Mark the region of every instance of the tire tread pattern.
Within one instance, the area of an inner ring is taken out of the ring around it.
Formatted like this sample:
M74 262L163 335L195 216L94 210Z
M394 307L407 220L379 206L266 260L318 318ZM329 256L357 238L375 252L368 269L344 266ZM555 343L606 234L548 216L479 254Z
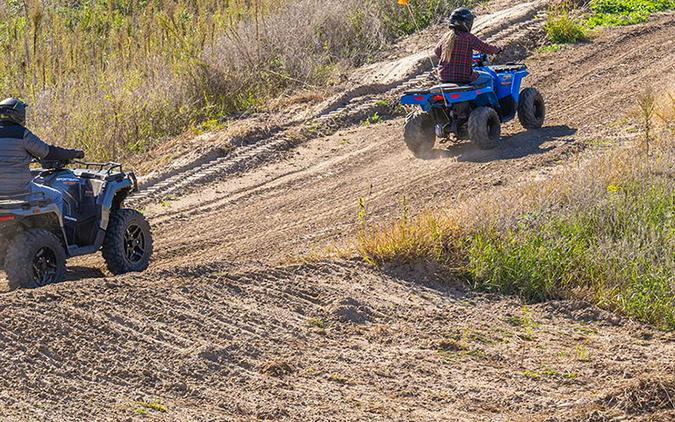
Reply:
M489 107L478 107L471 112L468 122L468 128L469 136L472 142L482 149L492 149L498 146L501 132L501 123L498 115L496 111ZM497 126L496 136L490 136L489 126L488 122L493 118L494 122Z
M404 128L404 140L409 150L417 157L423 157L430 153L435 143L436 139L433 117L428 113L421 111L416 111L407 116Z
M119 209L111 213L107 231L102 250L102 254L108 269L113 275L119 275L131 272L141 272L146 270L149 265L149 261L153 251L153 243L151 229L149 224L144 216L138 211L131 209ZM124 238L127 227L131 222L135 222L144 230L146 237L146 256L141 262L134 264L128 262L125 255L124 246Z
M545 106L543 97L539 91L535 88L526 88L521 92L518 107L518 117L522 126L527 129L537 129L542 127L545 119ZM543 114L540 119L536 117L536 108L535 103L539 101L543 110Z
M66 253L60 239L53 233L44 229L28 229L16 235L8 244L4 267L7 277L10 290L14 290L20 288L28 288L30 289L40 287L34 283L32 269L33 255L38 247L49 247L55 252L58 268L58 272L55 282L61 282L65 277L65 271Z

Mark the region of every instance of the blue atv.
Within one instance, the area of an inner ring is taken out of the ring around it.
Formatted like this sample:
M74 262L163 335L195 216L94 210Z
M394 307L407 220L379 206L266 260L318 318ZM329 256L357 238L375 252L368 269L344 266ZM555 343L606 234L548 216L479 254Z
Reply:
M5 271L10 289L23 288L35 288L62 281L65 277L67 258L92 254L101 250L109 271L116 275L131 272L142 272L148 267L153 248L150 225L140 212L124 207L124 202L128 195L137 190L137 180L132 172L124 172L121 165L116 163L95 163L77 162L78 168L66 168L69 162L52 161L41 163L43 168L32 170L36 182L60 191L64 200L63 211L41 193L9 197L0 197L0 269Z
M418 157L428 157L434 146L436 138L445 139L454 134L457 139L469 139L482 149L491 149L498 146L501 132L501 124L512 120L517 114L522 126L528 129L542 128L545 117L545 108L544 99L536 88L527 88L520 91L522 79L529 74L526 66L522 64L490 65L486 54L474 54L474 71L480 72L485 83L479 84L462 85L447 83L435 86L429 89L405 92L401 100L402 105L418 105L422 109L411 113L406 120L404 131L404 139L409 149Z

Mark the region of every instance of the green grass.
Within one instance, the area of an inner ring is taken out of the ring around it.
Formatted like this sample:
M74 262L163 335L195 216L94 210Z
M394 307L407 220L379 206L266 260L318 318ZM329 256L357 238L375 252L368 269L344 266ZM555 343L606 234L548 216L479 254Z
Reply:
M556 52L562 49L563 45L561 44L549 44L538 48L536 52L543 53L551 53Z
M436 218L426 215L419 219L395 222L388 230L363 232L359 235L359 249L365 260L372 263L391 262L415 262L421 259L435 261L452 270L457 276L466 278L477 290L517 295L531 303L563 298L580 298L591 301L602 307L651 324L664 330L675 330L675 184L669 179L634 180L624 185L607 185L604 196L579 205L572 205L552 213L527 213L519 224L504 228L499 224L490 224L463 230L446 221L444 217ZM525 339L533 339L536 326L524 309L523 315L510 317L508 323L524 328Z
M675 9L675 0L593 0L583 9L575 9L573 3L562 3L552 8L548 15L545 27L548 41L553 44L544 51L556 51L559 44L577 43L588 39L589 30L599 27L609 27L636 24L646 22L653 13Z
M674 230L674 191L672 185L635 183L610 193L606 199L588 208L565 215L557 216L534 227L525 225L502 232L485 230L470 237L468 252L468 270L477 287L483 290L515 294L534 302L563 297L570 290L582 291L599 304L662 327L675 327L675 306L672 289L675 245Z
M651 14L662 11L675 9L675 0L592 0L589 6L592 13L586 20L586 25L591 28L602 26L606 27L626 25L641 23L647 21Z

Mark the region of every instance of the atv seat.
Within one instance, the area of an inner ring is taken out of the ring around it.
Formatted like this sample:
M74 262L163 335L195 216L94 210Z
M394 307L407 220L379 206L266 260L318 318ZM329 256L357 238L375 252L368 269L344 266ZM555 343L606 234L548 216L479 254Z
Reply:
M465 84L445 83L434 86L426 90L422 90L408 91L404 93L405 95L432 94L439 94L453 92L463 92L470 91L487 87L489 84L489 82L480 84L477 85Z
M528 67L525 64L509 63L508 64L500 65L496 65L490 66L492 70L493 70L498 73L503 72L515 71L524 70Z
M447 83L437 85L430 88L430 93L438 93L457 92L470 91L487 87L489 83L473 84L463 84Z

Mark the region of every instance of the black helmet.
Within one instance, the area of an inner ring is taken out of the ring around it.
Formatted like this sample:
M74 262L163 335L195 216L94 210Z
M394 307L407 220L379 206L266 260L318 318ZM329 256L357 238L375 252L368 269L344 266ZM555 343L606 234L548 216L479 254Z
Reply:
M467 32L471 32L472 27L474 22L475 16L470 9L463 7L457 9L453 11L450 17L450 27L454 28L461 31Z
M14 98L8 98L0 102L0 121L10 121L18 124L24 126L26 122L26 112L28 105L22 101L18 99Z

